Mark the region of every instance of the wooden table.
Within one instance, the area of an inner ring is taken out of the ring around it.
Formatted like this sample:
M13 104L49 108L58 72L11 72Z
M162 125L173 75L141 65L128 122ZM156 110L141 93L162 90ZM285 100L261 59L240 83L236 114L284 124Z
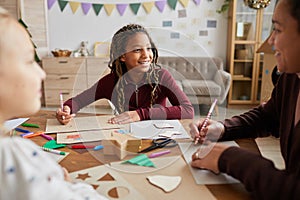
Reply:
M65 147L59 150L69 152L71 153L58 164L64 167L70 172L82 170L88 168L97 166L102 165L102 162L95 158L89 151L84 149L76 150ZM251 195L247 192L242 184L222 184L220 185L206 185L210 192L218 199L231 199L229 200L238 199L251 199ZM27 128L33 131L41 130L45 130L46 126L46 120L55 118L55 111L46 111L42 110L33 116L30 116L30 119L26 122L38 124L40 127L39 129L33 128ZM240 147L244 148L257 153L260 153L256 144L253 139L241 139L236 141ZM30 139L39 145L43 145L47 140L41 137L34 137ZM181 120L184 127L188 130L188 125L192 120ZM77 116L89 116L92 114L77 114ZM143 140L143 145L148 146L149 142ZM191 194L194 192L192 191L185 191ZM55 134L51 136L55 138Z

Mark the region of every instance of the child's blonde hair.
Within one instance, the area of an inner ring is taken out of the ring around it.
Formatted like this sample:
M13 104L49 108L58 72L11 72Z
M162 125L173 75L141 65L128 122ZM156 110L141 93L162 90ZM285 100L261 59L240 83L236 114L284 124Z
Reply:
M158 55L158 51L154 43L146 30L143 26L136 24L130 24L123 27L117 31L114 35L112 39L110 51L110 60L108 66L111 70L111 72L115 72L118 76L119 80L116 85L116 90L118 94L117 96L118 100L117 107L120 112L124 112L125 101L124 90L125 80L121 78L127 71L126 64L120 60L121 56L126 53L126 48L127 42L131 37L137 33L142 33L146 34L150 42L153 55L153 60L150 69L147 73L146 79L148 83L152 88L151 94L150 107L152 107L157 97L157 88L159 83L158 76L158 70L154 70L161 67L157 65Z

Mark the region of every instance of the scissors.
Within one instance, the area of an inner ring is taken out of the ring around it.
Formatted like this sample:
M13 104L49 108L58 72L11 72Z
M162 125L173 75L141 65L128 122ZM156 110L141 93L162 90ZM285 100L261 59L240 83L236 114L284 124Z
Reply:
M153 139L152 141L152 145L149 147L138 152L139 153L145 153L153 150L158 148L169 147L173 147L177 145L177 144L176 140L169 138L156 138L158 139Z

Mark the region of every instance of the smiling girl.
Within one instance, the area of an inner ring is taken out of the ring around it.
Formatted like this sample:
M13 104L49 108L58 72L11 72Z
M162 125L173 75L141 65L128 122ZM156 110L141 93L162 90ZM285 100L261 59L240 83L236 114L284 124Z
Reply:
M110 50L110 60L108 66L111 70L111 73L102 78L90 88L75 97L68 100L64 103L63 111L58 108L56 118L63 124L67 124L72 118L74 113L78 112L82 108L99 99L106 99L111 100L120 114L112 118L109 122L123 124L141 120L156 119L176 119L193 118L194 114L193 107L187 97L178 86L170 73L166 70L157 65L158 55L158 50L144 27L136 24L129 24L117 31L113 37ZM168 98L172 106L167 107L166 104Z

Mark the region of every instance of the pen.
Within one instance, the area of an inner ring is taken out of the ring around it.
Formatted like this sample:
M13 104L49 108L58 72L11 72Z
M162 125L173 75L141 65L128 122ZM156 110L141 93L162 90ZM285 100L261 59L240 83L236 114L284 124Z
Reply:
M109 100L108 99L108 103L109 103L111 108L112 108L114 116L115 115L119 115L119 113L113 103Z
M93 145L86 145L78 144L76 145L71 145L71 148L74 149L82 149L95 148L95 146Z
M171 152L170 150L165 150L167 151L162 151L150 154L148 157L150 158L154 158L159 156L167 154Z
M31 131L20 128L15 128L16 131L24 133L30 133Z
M28 132L30 133L24 133L20 135L20 136L24 138L26 136L33 134L33 132Z
M207 125L208 121L211 117L212 113L217 102L217 99L215 99L211 106L207 115L203 123L202 124L201 128L200 128L199 132L200 134ZM199 140L199 138L200 136L195 139L195 144L197 144Z
M45 134L44 133L43 131L37 131L39 132L35 132L31 134L32 133L28 133L28 135L24 135L23 138L29 138L41 135L41 134Z
M63 99L63 95L61 91L59 96L60 102L60 106L63 113L63 109L64 105L63 106L64 102ZM65 118L65 116L62 116L63 121Z
M45 134L40 134L40 136L41 136L48 140L53 140L55 139L50 136Z
M40 128L40 126L36 124L28 123L22 123L21 126L25 127L29 127Z
M60 155L66 155L66 152L61 151L48 148L42 147L41 147L43 150L49 152L54 153Z

